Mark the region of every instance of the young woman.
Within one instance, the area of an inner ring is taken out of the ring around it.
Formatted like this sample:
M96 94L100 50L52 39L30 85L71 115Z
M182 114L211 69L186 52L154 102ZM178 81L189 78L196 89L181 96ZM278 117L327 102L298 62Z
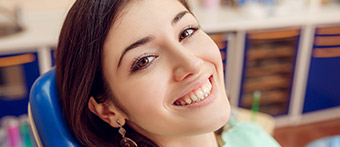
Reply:
M208 35L201 30L197 21L188 8L188 3L184 0L77 0L70 10L62 28L57 51L56 75L60 99L68 124L79 143L85 146L118 146L123 144L143 146L198 146L211 147L218 146L214 132L226 124L229 117L230 107L225 91L222 62L218 48Z

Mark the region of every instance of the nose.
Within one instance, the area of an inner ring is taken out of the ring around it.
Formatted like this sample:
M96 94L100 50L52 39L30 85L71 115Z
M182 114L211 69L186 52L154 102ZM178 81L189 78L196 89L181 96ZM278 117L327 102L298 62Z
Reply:
M189 77L197 74L200 73L202 66L204 63L204 61L200 58L196 56L191 52L183 48L177 48L174 52L173 56L171 60L173 61L174 65L173 72L174 80L177 81L181 81L186 79L189 78Z

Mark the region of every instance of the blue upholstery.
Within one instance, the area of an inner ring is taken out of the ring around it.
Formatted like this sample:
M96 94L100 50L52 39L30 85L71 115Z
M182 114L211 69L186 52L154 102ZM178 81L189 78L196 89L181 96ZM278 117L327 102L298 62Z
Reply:
M71 134L62 114L61 107L58 98L55 75L55 68L54 68L38 78L33 85L30 94L30 104L31 114L33 118L34 123L41 142L42 146L47 147L74 147L81 146L77 142L73 135Z

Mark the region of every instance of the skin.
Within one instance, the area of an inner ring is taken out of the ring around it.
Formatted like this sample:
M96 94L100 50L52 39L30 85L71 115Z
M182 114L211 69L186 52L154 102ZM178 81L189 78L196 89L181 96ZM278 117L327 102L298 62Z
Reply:
M192 14L186 13L176 21L173 20L179 13L187 11L177 0L144 0L129 4L124 10L125 10L112 27L104 44L104 51L103 66L104 76L108 82L114 96L123 108L121 109L115 105L110 101L103 103L96 103L92 97L89 102L89 109L113 127L119 127L116 122L119 119L122 124L126 123L140 133L150 138L163 146L217 146L216 140L213 132L225 124L229 117L230 109L228 100L225 92L223 70L220 53L215 43L200 29L196 30L191 28L199 27L198 22ZM215 94L210 96L212 100L206 104L200 104L184 106L173 105L175 100L187 94L201 86L209 77L212 81ZM137 41L146 37L150 37L148 41L123 53L126 48ZM144 59L140 61L147 61L141 69L131 68L136 62L136 59Z

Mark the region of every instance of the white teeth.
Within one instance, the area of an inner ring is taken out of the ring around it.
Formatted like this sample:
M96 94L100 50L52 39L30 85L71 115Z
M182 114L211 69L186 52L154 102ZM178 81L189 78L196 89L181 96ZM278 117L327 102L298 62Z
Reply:
M211 82L210 84L210 80L207 85L210 90L209 89L209 93L212 87Z
M191 93L190 95L190 99L191 98L193 102L199 101L199 100L194 93Z
M199 89L195 91L196 96L201 99L204 99L204 94L201 89Z
M186 105L186 102L183 100L180 101L181 105Z
M209 96L210 92L211 92L212 86L209 80L207 80L205 84L200 88L195 91L192 92L184 98L175 102L176 105L182 105L182 106L191 104L202 100Z
M205 85L203 85L202 89L205 94L209 93L210 89L207 85L206 83Z
M192 102L192 100L187 96L184 100L186 103L187 104L191 104Z

